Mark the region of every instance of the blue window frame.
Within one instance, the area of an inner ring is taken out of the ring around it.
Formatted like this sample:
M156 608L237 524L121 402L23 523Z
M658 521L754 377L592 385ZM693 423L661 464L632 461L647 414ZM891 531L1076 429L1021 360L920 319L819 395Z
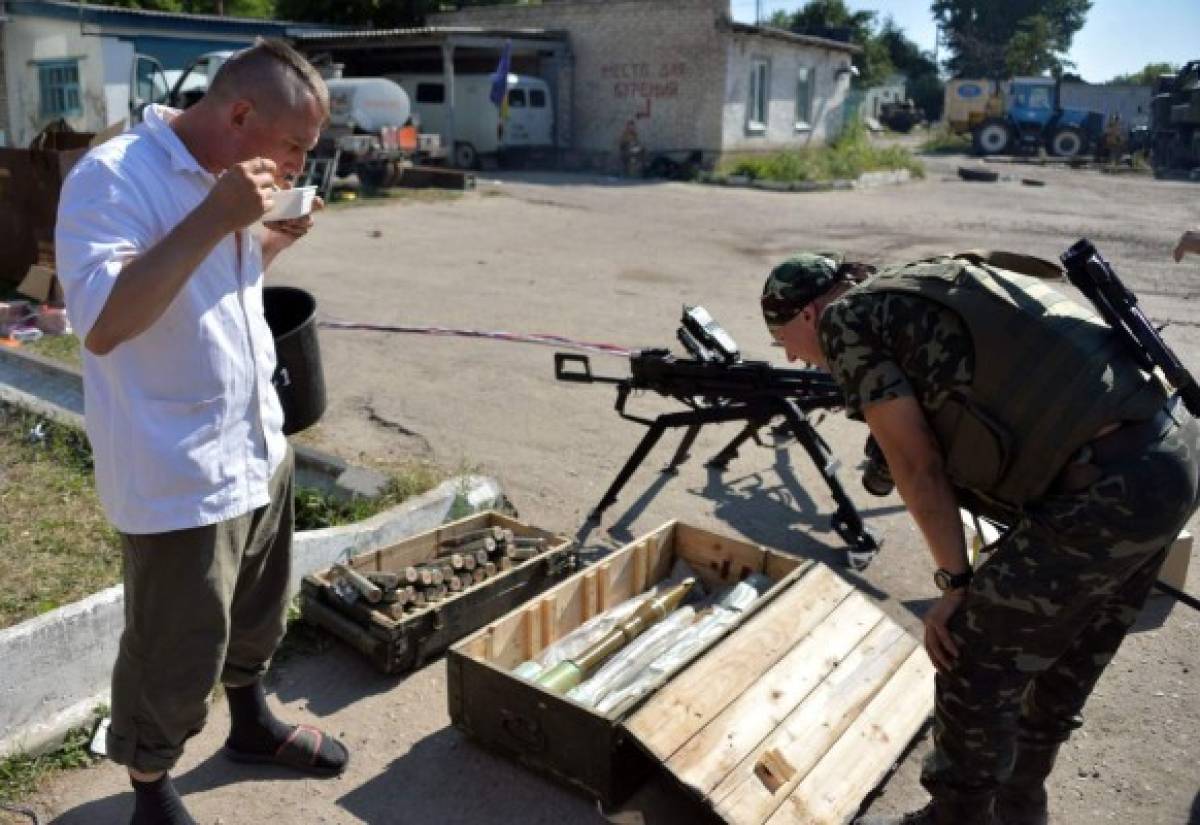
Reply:
M80 94L78 60L57 60L38 63L40 95L40 112L43 117L56 117L82 114Z

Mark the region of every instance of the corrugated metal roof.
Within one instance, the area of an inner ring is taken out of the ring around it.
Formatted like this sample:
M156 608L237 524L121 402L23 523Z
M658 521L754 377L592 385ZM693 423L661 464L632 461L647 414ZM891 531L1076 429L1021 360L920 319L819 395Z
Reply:
M255 18L174 12L87 3L72 2L72 0L34 0L25 4L34 6L43 5L78 11L82 5L83 11L90 11L176 20L237 23L264 24L279 26L295 26L310 27L315 24L268 18Z
M854 44L811 35L801 34L772 27L754 25L732 21L731 26L733 32L737 33L761 36L811 46L846 52L852 54L861 54L862 48Z
M567 37L566 32L555 30L528 28L439 27L421 27L414 28L374 29L331 31L310 30L295 33L296 38L302 40L323 40L327 39L350 40L411 39L446 37L457 35L491 37L508 37L547 40L561 40Z

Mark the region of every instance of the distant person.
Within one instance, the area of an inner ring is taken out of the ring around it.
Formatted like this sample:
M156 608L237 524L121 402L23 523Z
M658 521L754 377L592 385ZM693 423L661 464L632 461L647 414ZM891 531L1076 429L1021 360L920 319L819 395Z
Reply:
M627 177L636 177L640 176L642 160L644 152L634 120L628 120L619 140L619 148L622 165L622 173Z
M1187 254L1200 255L1200 230L1190 230L1184 232L1181 236L1174 251L1174 259L1177 263L1182 261Z
M1062 743L1082 724L1081 710L1147 599L1170 545L1196 509L1200 484L1200 428L1187 410L1121 348L1112 329L1038 280L997 267L978 255L947 256L873 272L836 254L807 252L775 267L760 298L768 330L789 358L828 369L843 391L849 416L865 421L933 558L940 597L924 615L926 650L937 669L932 750L920 779L933 798L923 809L901 816L867 815L859 825L1046 825L1049 818L1045 785ZM977 571L969 564L960 505L1011 527ZM1051 264L1008 254L1006 263L1034 273Z
M136 798L131 825L195 825L168 777L189 739L204 727L212 688L224 684L232 721L224 753L234 761L275 763L320 776L337 775L349 761L346 747L313 727L285 725L268 709L261 680L283 635L290 596L294 458L283 432L283 413L272 379L277 357L263 307L263 271L312 226L312 216L255 227L272 205L272 192L303 170L306 154L315 145L329 113L328 91L305 58L281 42L267 39L224 62L205 97L185 112L150 105L142 125L93 149L71 172L62 191L57 227L57 262L71 322L82 339L87 433L93 447L98 494L123 543L126 624L113 674L108 756L128 768Z

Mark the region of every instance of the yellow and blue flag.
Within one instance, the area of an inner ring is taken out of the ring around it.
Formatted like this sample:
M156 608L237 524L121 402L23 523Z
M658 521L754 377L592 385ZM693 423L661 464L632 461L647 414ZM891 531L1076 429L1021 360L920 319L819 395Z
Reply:
M511 41L506 41L500 57L499 64L496 71L491 77L492 83L489 97L492 103L499 108L499 131L502 135L504 124L509 114L508 85L508 78L511 62Z

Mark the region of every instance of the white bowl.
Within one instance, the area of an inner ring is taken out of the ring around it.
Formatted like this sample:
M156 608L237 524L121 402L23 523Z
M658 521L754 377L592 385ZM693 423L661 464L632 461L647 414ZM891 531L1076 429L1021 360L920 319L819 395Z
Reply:
M317 188L316 186L306 186L289 189L278 189L271 195L275 205L261 218L263 222L279 221L303 217L311 212Z

